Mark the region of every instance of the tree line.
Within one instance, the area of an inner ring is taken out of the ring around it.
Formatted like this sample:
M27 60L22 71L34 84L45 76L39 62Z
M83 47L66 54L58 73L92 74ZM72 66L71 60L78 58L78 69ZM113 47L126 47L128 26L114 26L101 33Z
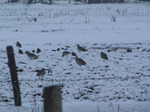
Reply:
M52 0L22 0L24 2L30 4L37 3L41 3L52 4ZM22 1L20 0L8 0L8 2L17 2Z
M115 2L120 3L124 3L124 0L73 0L76 2L89 3L87 4L96 3L117 3ZM52 4L52 0L22 0L24 2L29 4L38 3ZM8 0L8 2L17 2L22 1L20 0ZM139 1L150 1L150 0L136 0ZM70 0L69 0L69 2L70 4Z

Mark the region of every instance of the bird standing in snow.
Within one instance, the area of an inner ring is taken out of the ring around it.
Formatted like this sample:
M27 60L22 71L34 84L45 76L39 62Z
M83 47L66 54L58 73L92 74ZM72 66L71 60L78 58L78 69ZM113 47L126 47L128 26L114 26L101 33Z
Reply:
M31 59L38 59L38 56L34 54L29 52L30 51L26 51L27 56Z
M46 73L45 68L42 68L42 69L38 71L36 76L42 77L42 81L43 79L43 77Z
M75 52L72 52L72 56L77 56Z
M78 44L77 47L78 51L81 51L84 52L88 50Z
M23 54L23 52L20 48L18 51L19 54Z
M76 63L81 67L82 65L86 65L86 63L83 59L79 58L76 56L75 59Z
M62 56L63 57L68 55L72 53L68 51L63 51Z
M16 41L16 45L19 49L20 48L22 47L21 43L17 42Z
M131 53L132 51L129 47L127 50L128 53Z
M108 60L108 57L106 53L102 52L101 53L100 55L102 59L104 59Z
M39 53L41 52L41 49L39 48L37 48L36 52Z

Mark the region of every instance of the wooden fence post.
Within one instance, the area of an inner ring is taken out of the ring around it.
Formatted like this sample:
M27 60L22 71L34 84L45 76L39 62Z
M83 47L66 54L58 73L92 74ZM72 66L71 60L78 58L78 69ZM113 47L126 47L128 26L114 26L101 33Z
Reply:
M43 92L44 100L44 112L62 112L62 102L61 91L61 87L57 85L53 86L45 87Z
M8 65L10 69L11 78L12 84L13 89L14 99L15 106L21 106L21 98L19 84L17 73L16 69L16 65L14 56L13 47L11 46L7 46L7 50L8 60Z

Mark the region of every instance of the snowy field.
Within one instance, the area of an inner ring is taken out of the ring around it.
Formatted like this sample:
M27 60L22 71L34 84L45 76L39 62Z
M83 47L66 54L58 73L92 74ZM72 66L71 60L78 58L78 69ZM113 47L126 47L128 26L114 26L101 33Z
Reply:
M44 86L60 84L62 88L63 106L64 112L142 112L150 112L149 103L150 105L150 3L135 3L113 4L92 4L88 5L82 4L75 5L73 2L70 4L66 2L58 2L52 5L40 4L26 5L21 3L5 4L0 3L0 64L0 108L5 112L9 112L10 108L16 112L20 111L21 112L27 111L24 107L36 107L41 108L42 104L42 91ZM20 84L23 109L13 108L8 106L13 105L13 97L9 69L7 65L7 61L6 46L11 45L15 48L14 49L18 73ZM75 61L75 57L70 54L67 56L62 57L63 51L75 52L78 56L86 61L86 66L79 66ZM36 71L43 68L47 69L46 73L42 81L40 77L36 76L37 72ZM26 50L38 55L38 59L31 59L25 54ZM76 48L78 43L89 51L83 52L79 52ZM108 57L108 61L100 57L100 52L106 53ZM22 45L22 49L16 46L18 40ZM19 48L23 51L23 55L18 53ZM41 53L36 53L37 48L41 49ZM28 108L29 112L33 111L32 109Z

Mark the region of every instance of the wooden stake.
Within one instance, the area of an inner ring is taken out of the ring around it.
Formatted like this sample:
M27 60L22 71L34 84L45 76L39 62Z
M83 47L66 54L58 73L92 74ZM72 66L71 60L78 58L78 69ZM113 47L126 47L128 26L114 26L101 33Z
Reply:
M21 98L19 84L17 73L16 69L16 65L14 56L13 47L11 46L7 46L7 50L8 60L8 65L10 69L11 78L12 84L13 89L14 99L15 106L21 106Z
M43 94L44 98L44 112L62 112L62 102L61 91L61 87L57 85L55 86L53 86L45 87L43 92L44 96Z

